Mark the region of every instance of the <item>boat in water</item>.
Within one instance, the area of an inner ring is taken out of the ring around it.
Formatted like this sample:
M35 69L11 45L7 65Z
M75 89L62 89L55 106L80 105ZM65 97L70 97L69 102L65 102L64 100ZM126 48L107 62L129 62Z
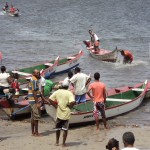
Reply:
M118 57L118 51L117 46L113 51L109 50L108 50L101 48L100 49L98 52L95 52L94 48L92 47L94 46L90 47L90 43L92 43L88 40L82 42L86 45L86 47L92 57L102 61L112 62L116 62Z

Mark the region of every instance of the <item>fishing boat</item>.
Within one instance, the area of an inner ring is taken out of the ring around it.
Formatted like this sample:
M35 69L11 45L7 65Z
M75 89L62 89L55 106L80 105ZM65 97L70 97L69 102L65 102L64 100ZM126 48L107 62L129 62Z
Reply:
M10 99L7 97L6 96L0 97L0 107L5 113L9 118L11 118L15 116L25 115L30 113L29 101L24 98L27 96L23 95L21 96L18 97L20 98L14 98L14 97Z
M19 11L17 10L13 13L8 10L5 10L5 8L3 8L3 14L5 14L12 17L19 17L20 15Z
M41 71L41 75L47 79L51 78L51 77L56 75L58 74L65 73L79 65L79 60L82 55L83 55L83 51L81 49L78 53L64 58L60 58L59 56L54 60L46 62L45 62L41 64L26 68L14 70L15 71L10 71L13 73L18 73L20 75L19 82L24 83L26 83L28 78L31 77L32 74L34 69L36 69L40 71Z
M47 79L49 76L49 79L51 75L53 75L56 70L56 68L58 64L59 60L59 55L55 60L51 61L48 61L37 65L33 65L35 66L19 69L15 69L17 70L10 71L10 73L15 73L19 74L19 82L22 84L26 83L28 79L29 78L31 77L34 70L36 69L40 71L41 75L45 77L46 75Z
M128 112L136 108L141 104L146 93L147 87L147 79L142 85L126 89L127 90L124 90L117 88L117 92L110 94L106 99L106 108L105 113L106 111L106 117L109 118L117 116ZM73 107L71 111L71 117L70 121L69 121L71 125L80 124L91 122L92 122L95 120L93 116L93 103L91 100L87 100L87 102L78 104ZM56 109L52 106L50 106L46 105L46 110L49 115L55 120L56 113Z
M78 53L71 56L65 57L67 58L61 58L63 59L59 58L59 61L56 68L54 75L55 75L68 72L70 70L78 66L79 64L79 60L82 55L83 55L83 51L81 49Z
M96 53L93 47L89 47L90 45L90 41L88 40L82 42L86 45L86 47L92 57L102 61L115 62L117 61L118 54L118 50L117 47L112 51L100 48L100 50L97 54L97 51Z

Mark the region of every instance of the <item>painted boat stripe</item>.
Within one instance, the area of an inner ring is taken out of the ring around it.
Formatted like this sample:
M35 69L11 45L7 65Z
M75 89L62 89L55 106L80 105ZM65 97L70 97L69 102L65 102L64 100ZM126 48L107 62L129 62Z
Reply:
M27 76L31 75L31 74L23 72L17 71L12 71L12 73L18 73L18 74Z
M53 66L55 64L49 63L45 63L46 66Z
M106 101L112 101L125 102L130 102L132 100L130 99L122 99L110 98L106 98Z
M132 89L132 91L141 91L141 92L145 90L143 89L137 88L133 88L135 89Z
M73 59L77 57L75 57L67 57L67 59Z

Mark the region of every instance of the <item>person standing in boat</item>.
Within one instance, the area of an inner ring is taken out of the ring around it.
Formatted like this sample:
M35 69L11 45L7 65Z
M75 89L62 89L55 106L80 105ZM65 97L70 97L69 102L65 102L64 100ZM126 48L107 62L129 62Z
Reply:
M86 96L87 90L86 86L87 86L91 79L90 76L89 76L85 74L80 72L80 68L78 67L75 68L75 73L71 79L69 80L72 84L74 88L74 91L76 103L86 102Z
M99 129L99 114L101 114L103 120L104 126L107 130L108 126L107 128L106 117L105 112L106 96L106 87L104 83L103 83L98 79L100 79L100 75L97 71L94 75L95 81L89 85L89 88L87 93L89 97L93 100L94 104L94 109L93 114L95 118L97 129L98 131Z
M10 8L10 13L14 14L16 10L14 6L12 4Z
M9 8L9 6L7 2L6 2L4 7L3 8L4 11L7 11Z
M57 109L56 116L56 146L60 145L59 144L60 131L63 130L63 141L62 146L65 147L66 145L66 141L68 133L69 124L69 120L71 116L71 109L75 103L74 95L68 90L69 84L70 83L65 83L67 84L62 84L62 88L60 89L59 89L52 94L49 98L50 103Z
M122 56L123 56L123 63L126 64L128 63L131 64L133 60L133 54L128 50L122 50L120 51Z
M92 30L89 30L89 32L91 39L91 43L90 47L93 47L95 51L95 53L99 53L100 49L99 47L100 45L100 41L97 35L96 36L96 32L95 34Z

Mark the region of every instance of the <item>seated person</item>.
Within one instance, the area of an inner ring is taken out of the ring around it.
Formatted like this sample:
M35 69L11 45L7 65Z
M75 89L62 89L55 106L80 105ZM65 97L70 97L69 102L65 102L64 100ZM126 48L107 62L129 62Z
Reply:
M16 10L13 5L11 5L10 12L10 13L14 14Z
M94 44L94 52L95 54L99 54L100 50L99 45L100 45L100 41L98 40L99 41L95 41Z

